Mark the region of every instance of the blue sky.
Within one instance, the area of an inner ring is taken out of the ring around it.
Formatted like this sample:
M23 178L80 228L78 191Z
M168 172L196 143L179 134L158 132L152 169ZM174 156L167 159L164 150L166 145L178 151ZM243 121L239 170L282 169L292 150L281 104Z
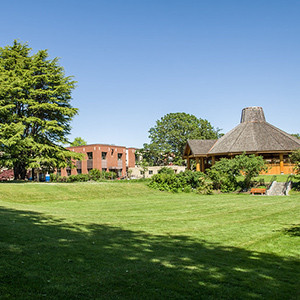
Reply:
M148 141L148 130L165 114L173 112L186 112L207 120L226 133L239 123L242 108L250 106L262 106L268 122L290 133L300 133L299 122L300 102L300 1L286 0L211 1L145 0L110 1L92 0L30 1L12 0L1 3L0 31L1 35L1 47L13 43L14 39L28 43L34 53L41 49L48 49L50 57L60 57L60 63L65 69L66 75L73 75L78 84L73 93L72 106L79 108L79 114L73 120L70 141L79 135L89 143L103 143L139 147Z

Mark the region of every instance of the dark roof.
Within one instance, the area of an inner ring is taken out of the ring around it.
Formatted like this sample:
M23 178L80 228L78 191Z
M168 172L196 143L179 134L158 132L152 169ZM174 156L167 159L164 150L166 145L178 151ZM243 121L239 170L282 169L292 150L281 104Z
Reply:
M184 155L188 155L188 153L186 153L188 149L188 147L190 148L192 156L193 155L206 155L212 147L216 142L218 140L188 140L187 143L184 153Z
M300 148L300 140L272 125L266 122L263 110L261 107L249 107L242 110L241 123L234 128L214 143L203 140L189 140L187 144L188 144L193 154L203 155L204 154L223 154L232 153L255 152L281 152L288 151L288 152L296 150Z

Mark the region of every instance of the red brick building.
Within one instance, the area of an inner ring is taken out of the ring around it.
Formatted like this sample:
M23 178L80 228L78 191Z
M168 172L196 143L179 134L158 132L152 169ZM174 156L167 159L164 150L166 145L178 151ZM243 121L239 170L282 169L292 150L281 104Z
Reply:
M67 168L61 170L61 176L65 176L81 174L86 174L92 169L98 169L101 171L111 171L116 172L119 177L126 175L128 168L132 168L135 167L135 156L136 148L127 148L123 146L110 145L100 144L93 144L91 145L80 146L74 147L67 147L68 150L77 152L85 154L85 159L82 161L76 161L76 169Z

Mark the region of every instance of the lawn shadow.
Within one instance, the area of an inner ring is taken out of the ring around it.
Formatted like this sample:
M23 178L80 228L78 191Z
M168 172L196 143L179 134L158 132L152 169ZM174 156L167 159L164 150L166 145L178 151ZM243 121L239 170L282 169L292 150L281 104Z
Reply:
M234 247L227 247L205 241L194 240L187 236L152 235L141 231L131 231L106 225L92 224L85 226L81 224L68 224L61 220L33 212L8 209L1 207L0 212L1 236L0 249L1 253L0 286L1 299L171 299L296 299L298 295L299 261L292 258L283 258L275 255L250 251Z
M283 232L288 235L293 236L298 236L299 238L300 234L300 224L294 224L292 225L291 226L291 227L284 229Z

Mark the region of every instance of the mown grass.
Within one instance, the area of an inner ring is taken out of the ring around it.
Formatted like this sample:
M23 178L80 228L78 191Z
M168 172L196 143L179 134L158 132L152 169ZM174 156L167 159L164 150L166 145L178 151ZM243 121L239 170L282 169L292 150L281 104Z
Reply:
M151 190L143 183L117 182L119 183L27 184L0 183L0 299L213 299L295 299L299 298L300 259L300 193L295 193L288 197L272 197L229 194L205 196L194 194L173 194Z

